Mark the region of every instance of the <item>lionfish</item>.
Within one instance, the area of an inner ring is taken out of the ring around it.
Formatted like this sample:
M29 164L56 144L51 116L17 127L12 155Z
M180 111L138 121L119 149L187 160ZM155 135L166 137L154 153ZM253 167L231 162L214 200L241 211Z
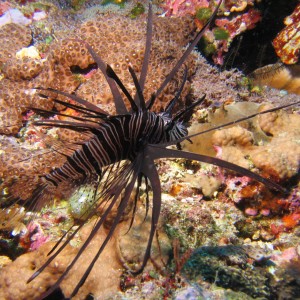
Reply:
M88 43L82 41L106 78L113 96L116 111L116 115L112 115L74 94L69 94L59 90L37 88L43 97L47 97L47 91L54 92L74 101L71 103L57 99L52 101L81 113L81 117L70 116L75 121L59 120L43 120L33 122L38 126L51 126L67 128L79 132L88 132L91 137L67 157L67 161L60 167L41 177L39 185L34 192L31 198L25 201L34 207L38 207L45 204L52 192L63 184L68 183L71 187L76 188L86 185L94 186L92 209L84 211L84 219L88 220L95 214L94 210L105 204L105 209L76 255L54 285L40 297L45 298L58 288L60 284L71 270L103 224L114 207L117 211L107 235L98 251L71 294L70 298L75 296L88 277L94 265L111 238L123 215L130 203L130 199L134 199L131 226L137 207L138 198L143 186L146 194L146 215L151 209L151 227L142 263L138 270L132 270L132 274L138 274L144 269L150 257L151 247L157 227L161 209L161 186L158 172L155 163L155 159L166 158L180 158L204 162L228 169L249 177L265 185L269 188L285 193L285 189L270 180L237 165L213 157L187 152L181 150L180 143L204 132L189 135L184 120L187 115L204 100L205 95L199 100L177 113L173 112L187 79L187 71L185 67L184 77L178 90L163 112L158 113L150 110L159 95L172 79L175 74L184 64L187 58L199 41L215 16L223 0L221 0L206 24L190 44L158 89L154 92L149 100L144 99L143 91L146 79L151 46L153 16L151 4L149 6L145 52L142 68L139 78L131 66L127 66L136 90L136 95L132 96L112 68L103 61ZM72 232L67 232L58 242L48 255L48 260L27 280L31 283L61 252L83 226L82 224ZM251 118L257 115L273 111L279 108L273 108L205 131L212 130ZM131 109L127 109L120 90L124 93ZM37 108L31 108L36 112L45 113ZM177 145L177 149L167 147ZM59 112L49 112L59 115ZM287 107L294 104L279 107Z

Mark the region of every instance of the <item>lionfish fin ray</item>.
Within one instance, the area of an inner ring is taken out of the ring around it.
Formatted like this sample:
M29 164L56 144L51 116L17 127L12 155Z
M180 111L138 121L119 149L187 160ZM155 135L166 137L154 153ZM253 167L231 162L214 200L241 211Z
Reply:
M193 138L194 137L213 131L223 128L227 126L234 125L247 120L253 118L257 116L276 111L282 109L298 105L300 104L300 101L296 101L298 102L295 102L280 106L276 107L249 115L230 122L221 124L221 125L204 130L194 134L188 135L184 137L171 142L167 142L163 143L160 144L161 147L165 147L177 144L182 142L185 140L189 140ZM203 97L198 101L202 102Z
M145 177L149 180L153 193L152 197L152 201L153 205L152 208L151 227L145 252L143 260L141 265L138 270L129 270L134 274L138 274L142 272L148 261L150 257L151 253L151 249L153 240L157 227L161 209L161 188L159 176L154 162L154 156L152 156L151 149L147 146L145 158L141 172L142 172Z
M185 65L184 72L184 76L180 86L176 93L174 97L167 105L165 109L165 111L171 118L172 114L172 111L182 92L185 84L187 80L187 73L188 71L186 66Z
M83 41L81 41L86 47L91 55L95 61L98 67L101 71L105 77L106 80L109 85L114 101L117 114L128 114L128 111L122 98L121 93L120 93L114 80L108 76L106 72L107 66L107 65L101 58L87 42Z
M173 68L166 77L165 79L156 92L156 96L157 98L171 80L190 54L198 43L215 17L221 4L223 0L220 0L217 5L213 13L202 29L199 32L180 58L177 62Z
M143 93L144 88L146 80L149 63L151 48L152 41L153 23L153 13L151 0L149 3L148 14L146 34L146 42L144 55L140 76L139 81L139 85L142 92ZM134 98L135 102L139 96L137 92Z
M135 87L137 91L137 94L136 94L138 97L135 97L134 101L137 102L137 104L141 110L145 112L146 110L145 100L143 94L143 92L136 75L132 67L130 66L128 67L129 71L134 82ZM136 98L138 98L139 102L138 100L138 103Z
M34 120L33 125L39 126L43 126L60 127L70 129L76 131L84 131L88 130L95 129L99 128L99 125L91 123L75 122L60 120L42 120L40 121L35 121Z
M204 94L201 98L193 103L182 111L176 114L175 117L171 120L174 122L178 120L183 119L183 118L186 114L190 112L196 107L200 105L204 100L206 96L206 94Z
M138 107L134 101L134 100L122 82L118 76L114 71L110 65L107 65L106 71L107 75L115 81L118 85L122 91L123 92L130 103L132 111L136 112L138 111Z
M189 152L170 149L155 145L149 145L150 150L151 154L154 159L163 158L181 158L203 162L221 167L227 169L231 170L238 173L253 179L263 184L269 188L275 190L279 191L284 194L288 193L285 189L278 184L255 173L247 169L232 163L213 157Z
M62 95L73 100L78 103L82 105L89 111L99 115L104 116L109 115L107 112L101 109L97 106L89 102L74 94L71 94L61 91L51 88L44 89L44 88L37 87L33 88L38 90L45 91L49 91L54 92L60 95Z
M255 117L261 115L272 112L277 111L281 109L287 108L293 106L299 105L300 103L300 101L296 101L298 102L295 102L280 106L269 109L246 116L230 122L205 130L195 134L189 135L183 139L188 139L204 134L208 132L217 130L227 126L233 125L247 120Z

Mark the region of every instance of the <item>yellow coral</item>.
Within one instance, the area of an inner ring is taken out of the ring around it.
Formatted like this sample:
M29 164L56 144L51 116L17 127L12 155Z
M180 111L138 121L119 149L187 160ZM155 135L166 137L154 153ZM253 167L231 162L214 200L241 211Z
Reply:
M254 134L248 130L239 126L232 127L228 129L223 129L214 133L212 137L212 143L222 147L222 158L231 162L248 168L253 167L251 163L256 167L264 171L277 179L284 180L290 178L298 173L300 162L300 145L298 141L300 137L300 116L296 114L288 114L282 111L278 111L258 116L257 121L256 129L254 129ZM261 140L263 132L270 137L269 142L267 137ZM271 106L264 106L259 110L263 111ZM251 128L255 128L254 123Z
M235 126L230 128L221 130L214 133L212 140L213 144L220 146L234 146L232 145L248 146L252 144L253 140L253 134L244 128L243 128L239 126Z
M55 242L48 242L40 247L39 250L25 254L16 259L13 263L7 265L1 270L0 285L0 298L4 300L13 299L37 299L50 287L51 287L63 272L70 261L79 249L68 245L64 251L55 259L43 273L27 285L27 280L33 273L36 268L40 267L45 260L46 256L55 244ZM115 239L111 239L98 260L89 277L74 299L85 299L90 292L102 299L113 295L118 288L119 284L119 278L121 274L121 265L117 257ZM68 275L60 287L65 296L68 297L74 288L78 278L82 276L85 269L89 266L91 258L95 255L106 235L105 230L99 230L93 241L91 241L85 254L80 257L79 262ZM86 238L93 226L93 223L86 226L81 232L81 237ZM19 270L23 271L21 277Z
M12 23L4 25L0 29L0 38L1 42L0 57L0 66L4 63L9 59L15 57L16 51L20 49L29 45L32 39L31 32L30 28L20 25Z

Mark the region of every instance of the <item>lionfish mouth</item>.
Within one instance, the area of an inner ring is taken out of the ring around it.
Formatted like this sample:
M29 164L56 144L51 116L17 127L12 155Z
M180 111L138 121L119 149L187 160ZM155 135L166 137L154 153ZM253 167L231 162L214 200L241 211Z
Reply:
M63 166L54 170L40 179L39 184L30 199L13 199L10 203L16 203L25 202L29 208L38 208L43 206L50 200L53 193L56 189L66 185L78 191L82 186L87 185L93 189L91 209L85 210L82 214L82 219L89 220L100 207L105 207L103 214L98 219L88 236L73 259L58 279L40 298L45 298L55 291L70 272L108 218L114 208L116 212L107 235L103 241L101 246L68 298L74 297L85 282L99 257L112 237L132 199L134 199L131 226L133 222L139 196L144 185L145 189L147 211L151 209L151 226L143 259L139 268L131 271L134 275L142 272L150 257L152 244L158 224L161 208L161 185L159 175L154 161L161 158L179 158L204 162L228 169L249 177L280 193L287 193L284 188L272 181L235 164L216 158L180 150L180 143L207 132L251 118L260 114L268 113L279 109L274 108L201 132L189 135L183 121L185 116L203 101L204 97L178 113L174 114L173 109L183 89L186 79L187 69L178 91L163 113L154 113L151 109L157 98L183 65L216 15L221 4L221 0L209 20L187 48L160 86L152 95L150 99L146 100L143 93L145 85L151 48L152 28L152 7L150 3L149 8L145 52L142 68L139 78L130 65L128 69L135 87L136 95L132 96L112 68L104 62L86 41L77 41L84 44L105 77L112 93L115 107L116 115L111 115L106 111L76 95L53 89L35 88L42 97L49 98L48 92L54 92L71 100L71 102L54 99L56 103L79 112L79 116L68 116L75 121L57 120L45 120L33 122L37 126L50 126L67 128L72 130L89 134L90 138L84 143L78 146L66 155L67 160ZM83 226L84 222L72 232L68 230L48 255L47 261L28 279L28 283L32 281L44 271L54 259L58 257ZM36 108L30 108L38 113L44 113L49 111ZM130 105L129 110L122 96L121 91L125 96ZM167 148L172 145L177 145L178 150ZM296 104L295 103L279 107L288 107ZM55 115L64 115L56 111ZM54 151L60 151L53 146Z

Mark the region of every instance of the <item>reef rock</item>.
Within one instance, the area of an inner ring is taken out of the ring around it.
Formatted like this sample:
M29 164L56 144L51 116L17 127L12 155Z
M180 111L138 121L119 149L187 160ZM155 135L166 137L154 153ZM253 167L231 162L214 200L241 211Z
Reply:
M13 263L9 264L1 270L0 289L0 299L35 299L40 296L49 288L50 288L61 275L74 256L80 248L69 245L50 264L38 277L28 284L26 283L29 278L47 259L47 254L52 249L55 244L54 242L49 242L40 247L37 251L30 252L23 255L16 259ZM115 241L113 238L108 244L90 275L78 294L74 299L84 299L90 292L104 299L118 289L119 281L119 277L121 274L120 268L121 266L117 258L115 250ZM89 265L106 235L105 230L100 230L90 244L85 252L60 286L63 293L67 298L71 293L79 279ZM93 225L92 222L81 231L81 238L87 237ZM101 273L97 266L101 266ZM22 270L21 275L19 270Z
M217 156L223 159L242 166L249 169L257 168L273 177L274 180L286 180L298 174L300 163L300 146L298 142L300 135L299 127L300 123L300 116L296 113L289 113L282 111L269 113L260 115L252 121L243 122L228 128L224 128L201 135L193 139L193 145L185 144L186 148L191 151L213 155L212 149L214 145L217 150ZM190 132L192 133L214 128L219 125L236 120L244 116L245 114L250 115L270 108L270 105L260 107L260 109L258 104L250 103L234 103L221 108L211 116L209 123L200 124L194 123L191 128Z

